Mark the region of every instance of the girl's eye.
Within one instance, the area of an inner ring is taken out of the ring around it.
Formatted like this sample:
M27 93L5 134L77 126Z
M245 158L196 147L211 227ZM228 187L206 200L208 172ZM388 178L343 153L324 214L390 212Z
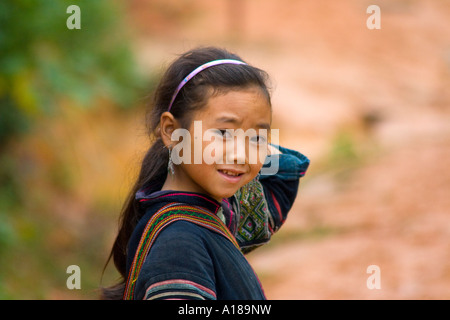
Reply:
M218 128L217 133L220 135L225 139L231 139L232 137L232 135L230 131L225 129L219 129Z
M257 144L265 144L267 141L266 137L261 135L256 135L258 136L254 136L250 138L250 141Z

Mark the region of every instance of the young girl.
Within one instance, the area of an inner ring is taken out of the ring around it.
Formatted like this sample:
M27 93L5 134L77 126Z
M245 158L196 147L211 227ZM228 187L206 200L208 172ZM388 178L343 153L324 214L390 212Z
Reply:
M123 279L121 283L102 292L104 299L266 299L257 276L243 254L269 241L271 236L284 222L296 196L300 179L308 168L309 160L300 153L267 143L272 111L269 91L266 83L268 78L265 72L246 63L238 56L221 49L208 47L192 50L182 55L169 66L156 90L148 123L150 132L156 139L144 157L139 176L125 204L120 220L120 229L110 255ZM275 173L263 171L270 163L279 165ZM250 154L263 155L252 159ZM214 161L204 159L210 154ZM210 139L204 139L208 131ZM243 138L238 131L246 133Z

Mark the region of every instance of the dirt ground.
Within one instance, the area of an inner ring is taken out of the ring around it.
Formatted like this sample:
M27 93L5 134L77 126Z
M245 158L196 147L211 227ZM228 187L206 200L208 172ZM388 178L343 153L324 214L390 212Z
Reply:
M154 71L177 54L198 45L218 45L239 53L251 63L268 71L273 81L274 128L280 128L280 144L299 150L311 159L311 168L301 186L298 198L285 225L273 239L273 243L250 254L248 259L259 275L268 299L450 299L450 293L450 121L450 4L446 0L359 1L296 1L292 0L204 1L156 1L134 0L129 3L130 17L137 32L136 49L144 67ZM377 4L381 10L381 30L369 30L365 23L370 15L365 11L370 4ZM333 150L339 154L339 137L346 136L351 149L357 156L341 156L339 165L333 166ZM373 264L379 267L380 289L369 289L367 268Z

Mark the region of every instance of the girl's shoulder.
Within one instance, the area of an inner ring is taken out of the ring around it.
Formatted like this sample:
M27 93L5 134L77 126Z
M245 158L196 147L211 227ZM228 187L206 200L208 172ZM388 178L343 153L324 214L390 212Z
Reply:
M217 211L221 206L217 204L218 208L213 210L213 205L209 208L198 205L198 203L172 202L162 202L160 203L156 202L146 208L145 215L141 218L133 232L132 239L130 243L130 252L134 252L137 247L143 238L149 238L153 241L163 242L166 241L187 242L202 241L206 243L213 238L227 238L234 242L230 232L217 215ZM209 199L202 199L205 201Z
M193 246L195 247L204 246L207 235L202 227L188 221L178 220L166 226L158 235L155 239L155 244L158 243L165 244L166 246L170 243L174 244L173 248L182 248L187 246L191 247Z

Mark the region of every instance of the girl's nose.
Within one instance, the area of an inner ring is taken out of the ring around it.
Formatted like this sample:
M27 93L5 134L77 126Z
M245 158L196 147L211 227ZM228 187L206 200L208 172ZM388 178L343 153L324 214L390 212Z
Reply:
M238 137L235 137L235 139L230 139L226 144L226 159L227 163L240 164L245 164L247 161L246 149L245 136L243 139Z

